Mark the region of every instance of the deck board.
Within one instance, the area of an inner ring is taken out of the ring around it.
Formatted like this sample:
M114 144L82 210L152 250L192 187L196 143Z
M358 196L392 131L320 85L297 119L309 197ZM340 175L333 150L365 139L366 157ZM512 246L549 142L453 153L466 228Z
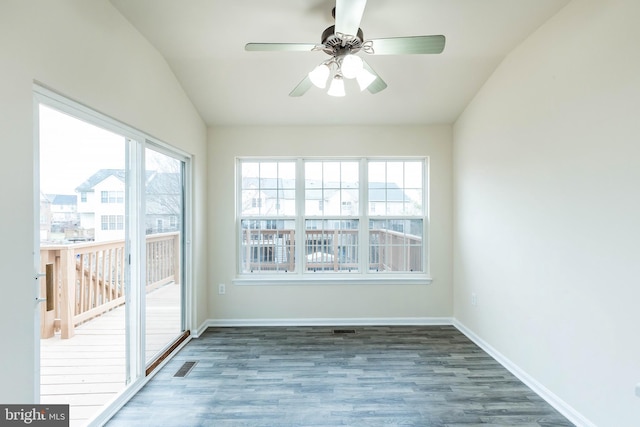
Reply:
M40 339L41 367L41 403L50 404L70 404L71 427L81 427L125 388L125 314L124 305L76 327L74 338L64 340L58 335L48 339ZM149 359L163 349L169 342L180 334L180 285L169 284L147 294L146 302L147 308L147 339L146 358Z

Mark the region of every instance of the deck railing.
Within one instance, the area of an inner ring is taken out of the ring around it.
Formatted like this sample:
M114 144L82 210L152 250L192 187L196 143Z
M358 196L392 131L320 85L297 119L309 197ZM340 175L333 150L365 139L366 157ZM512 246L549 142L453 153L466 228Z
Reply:
M58 329L63 339L72 338L76 326L125 303L125 241L96 242L51 246L41 246L40 252L41 268L47 274L41 284L41 295L47 298L46 304L42 304L41 313L41 338L51 338ZM148 235L146 239L146 288L147 292L165 284L179 281L180 273L180 236L178 232Z
M294 230L284 229L244 229L243 233L242 246L242 272L271 271L293 272L295 267L294 257L295 241ZM345 229L347 230L305 230L305 267L306 271L357 271L359 267L358 254L358 230ZM369 231L369 254L361 252L370 258L369 271L414 271L418 272L423 270L423 248L421 237L385 229L375 229Z

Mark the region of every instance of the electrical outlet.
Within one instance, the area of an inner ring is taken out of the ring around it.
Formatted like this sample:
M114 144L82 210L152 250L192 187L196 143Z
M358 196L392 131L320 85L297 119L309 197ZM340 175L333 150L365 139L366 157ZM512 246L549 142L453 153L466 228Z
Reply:
M473 306L477 306L477 295L476 293L472 293L471 296L471 303Z
M219 286L218 291L219 295L224 295L226 293L226 289L225 284L219 284Z

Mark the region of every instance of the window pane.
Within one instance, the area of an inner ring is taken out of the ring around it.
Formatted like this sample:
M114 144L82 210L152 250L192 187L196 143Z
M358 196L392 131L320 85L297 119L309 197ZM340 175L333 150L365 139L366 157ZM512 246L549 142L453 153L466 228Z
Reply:
M343 189L341 192L341 210L340 214L343 216L357 216L359 212L358 207L359 207L358 198L358 189Z
M294 232L295 220L268 219L258 220L241 220L242 234L241 243L242 247L241 266L241 272L245 273L264 272L278 272L283 273L294 272L295 268L294 250L295 246L295 236Z
M295 189L295 162L289 161L266 161L264 162L241 162L241 169L242 178L241 183L242 192L241 209L241 216L295 216L295 191L284 191Z
M423 212L422 199L423 201L422 190L418 189L406 189L405 192L405 209L404 213L408 215L415 216L422 215Z
M423 214L423 161L391 161L387 162L377 161L368 162L369 190L368 195L369 199L368 210L369 215L412 216L418 216Z
M402 188L404 183L404 173L403 162L387 162L386 176L386 180L387 184L395 184L395 186Z
M340 162L323 162L323 186L326 188L340 188Z
M355 161L306 161L305 166L305 216L317 216L321 215L334 217L358 215L359 201L359 162Z
M305 164L305 182L307 188L318 188L322 186L322 162L311 161L307 161Z
M305 221L305 270L316 272L358 272L358 220L309 220Z
M422 258L423 260L422 249L423 221L418 219L412 220L381 220L370 220L369 231L369 240L370 244L369 257L370 271L385 272L423 272Z
M414 161L412 162L405 162L405 171L404 184L405 188L422 188L423 184L422 167L423 163Z
M260 211L259 206L260 208L260 192L254 188L250 190L242 190L242 203L241 214L244 216L248 216L259 215Z
M387 188L387 215L399 215L403 214L404 198L404 193L402 189L398 188L393 188L394 184L388 184L390 188Z
M355 184L354 188L359 188L359 163L354 161L355 162L341 162L341 182L344 184L343 187L351 183Z
M339 216L340 214L341 208L340 191L336 189L324 189L324 209L323 214L329 216Z
M295 216L296 212L295 199L295 192L294 188L289 190L281 190L280 193L281 197L278 202L278 214L286 216Z
M322 215L323 211L324 205L322 197L322 190L319 189L315 190L311 190L307 189L305 193L305 211L308 216L317 216Z
M291 189L295 189L295 163L291 162L279 162L279 176L282 180L282 188Z

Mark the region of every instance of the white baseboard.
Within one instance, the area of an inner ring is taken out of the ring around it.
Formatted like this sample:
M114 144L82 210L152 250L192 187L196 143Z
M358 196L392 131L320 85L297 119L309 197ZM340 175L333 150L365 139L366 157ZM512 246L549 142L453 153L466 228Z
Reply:
M597 426L587 419L572 407L532 377L517 365L507 358L468 328L456 319L454 319L453 324L456 328L520 380L570 421L579 427L595 427Z
M197 329L193 330L190 331L190 335L194 338L199 338L206 330L209 326L208 321L209 323L209 320L205 320Z
M380 326L403 325L407 326L436 325L453 325L453 318L445 317L408 317L406 318L309 318L287 319L207 319L198 329L198 336L202 333L209 327L223 327L290 326Z

